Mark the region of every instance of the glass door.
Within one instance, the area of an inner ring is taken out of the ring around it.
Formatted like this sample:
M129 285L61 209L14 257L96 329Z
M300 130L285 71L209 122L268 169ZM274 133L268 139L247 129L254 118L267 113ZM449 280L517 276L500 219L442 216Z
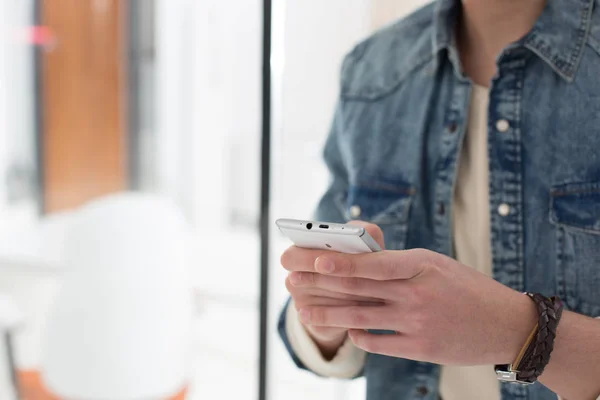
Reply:
M185 0L116 0L59 2L42 0L0 1L0 295L10 296L24 313L23 327L15 334L15 359L21 387L33 398L48 399L41 366L45 321L62 282L64 233L82 206L105 196L117 196L132 190L172 200L185 219L191 259L188 270L189 284L193 300L193 343L189 350L189 377L182 377L182 386L174 396L185 392L185 399L255 399L258 391L259 251L260 127L262 3L258 1L224 2ZM39 50L43 69L35 69L33 40L46 39L50 33L54 38L53 46ZM0 344L0 398L15 398L4 392L6 375L4 344ZM38 7L45 28L34 27L34 6ZM38 136L36 105L40 105L44 123ZM24 250L15 260L2 251L13 251L21 245ZM38 198L48 199L40 214ZM44 93L36 91L36 79L40 79ZM52 269L43 263L48 256L53 260ZM46 156L38 169L38 153ZM141 376L139 386L151 384ZM38 176L45 177L47 185L41 185ZM24 268L23 257L32 257ZM122 320L124 330L130 321Z
M34 48L31 43L31 32L26 28L33 25L34 15L34 5L33 0L14 2L0 1L0 179L3 183L0 187L0 230L10 230L11 228L30 221L37 215L38 203L37 179L36 134L37 126L35 100L35 57Z
M374 31L425 4L424 0L403 1L387 0L333 0L325 2L314 0L275 0L273 15L273 55L271 64L273 69L273 166L272 219L281 218L311 219L314 208L327 187L329 176L322 160L322 149L330 127L339 90L341 60L357 43ZM274 229L271 241L271 314L273 322L270 340L270 399L346 399L357 400L365 398L365 383L363 379L344 381L319 378L295 367L276 332L275 320L288 296L284 283L287 273L280 267L279 256L290 243Z

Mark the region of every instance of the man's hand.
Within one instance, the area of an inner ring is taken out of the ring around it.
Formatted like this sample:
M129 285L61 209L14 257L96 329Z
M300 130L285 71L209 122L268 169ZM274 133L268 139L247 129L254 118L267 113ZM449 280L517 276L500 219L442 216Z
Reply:
M293 288L296 293L327 293L333 298L341 294L352 296L349 304L319 304L315 301L302 301L297 305L301 321L319 336L333 338L349 329L349 336L356 346L369 352L442 364L468 365L485 364L505 364L512 363L538 319L534 304L527 297L456 261L443 255L422 249L403 251L385 251L374 253L351 255L330 252L324 253L303 253L304 263L287 263ZM383 299L379 305L350 304L357 298ZM390 330L397 334L378 335L370 333L365 329ZM315 264L309 262L316 257Z
M357 306L370 307L383 304L382 300L375 296L363 296L340 292L318 287L313 279L317 274L301 274L290 272L286 282L286 286L292 297L297 310L313 307L348 307ZM347 328L335 326L303 324L307 331L320 348L325 358L330 359L334 356L347 337ZM281 261L283 267L289 271L301 271L314 270L315 260L324 255L333 252L325 250L314 250L304 249L293 246L282 254ZM384 240L382 230L375 225L353 220L352 224L363 226L382 248L384 248Z

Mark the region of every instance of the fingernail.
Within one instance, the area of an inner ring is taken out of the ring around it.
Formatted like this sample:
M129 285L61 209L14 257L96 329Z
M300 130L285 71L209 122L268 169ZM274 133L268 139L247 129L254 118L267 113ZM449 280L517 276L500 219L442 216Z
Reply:
M302 278L301 274L297 273L291 273L289 277L290 279L290 283L295 286L301 283L302 279Z
M319 257L316 261L315 266L315 268L318 272L326 274L329 274L335 271L335 264L330 260Z
M305 309L301 309L300 311L299 309L299 314L300 320L304 323L310 322L309 321L310 317L310 313L309 310Z

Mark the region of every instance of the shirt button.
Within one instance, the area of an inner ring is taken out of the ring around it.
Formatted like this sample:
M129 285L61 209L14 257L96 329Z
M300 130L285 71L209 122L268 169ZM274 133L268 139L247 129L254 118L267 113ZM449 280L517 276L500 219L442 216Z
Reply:
M503 133L508 131L510 127L510 126L509 122L505 119L501 119L496 122L496 128L499 132Z
M504 203L503 203L499 205L498 209L498 213L499 215L504 217L509 215L511 210L510 206L508 204Z
M421 396L425 396L429 393L429 389L425 386L419 386L416 391L417 391L417 394Z
M438 214L443 216L444 214L445 216L445 206L443 202L439 202L438 207Z
M350 207L350 213L351 217L356 218L360 216L362 212L361 208L358 205L354 205Z
M451 123L447 128L449 133L453 134L457 132L458 126L456 123Z

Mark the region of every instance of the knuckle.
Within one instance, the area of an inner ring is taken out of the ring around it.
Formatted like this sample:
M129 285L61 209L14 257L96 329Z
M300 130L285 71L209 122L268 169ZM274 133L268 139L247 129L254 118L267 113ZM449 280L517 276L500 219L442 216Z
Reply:
M427 256L429 254L429 250L422 248L415 248L411 250L413 251L415 255L423 257L423 256Z
M293 293L295 288L291 283L290 277L288 276L285 280L285 286L287 290L289 293Z
M318 337L326 338L336 333L336 328L325 327L321 326L310 326L310 330L312 334L317 336Z
M325 335L330 332L329 331L330 328L317 326L311 326L310 329L311 332L320 336L323 335Z
M351 308L349 312L349 315L350 323L354 326L360 327L365 326L368 324L369 319L365 313L358 308Z
M415 283L407 287L407 293L409 294L411 303L418 309L422 308L425 305L429 303L431 295L430 291L423 285Z
M388 257L384 262L382 268L382 273L385 280L392 280L396 278L396 264Z
M425 265L434 265L436 264L435 260L438 253L433 252L427 249L419 248L415 249L409 250L414 252L414 257L416 261L420 264Z
M384 235L384 233L380 226L375 224L371 224L375 232L381 236L382 238Z
M374 237L383 239L384 238L384 234L382 229L377 225L372 223L368 223L367 227L365 229Z
M420 335L427 334L430 329L429 317L424 313L420 311L415 311L417 312L413 312L412 323L413 329L415 334Z
M370 353L379 353L381 349L377 342L371 337L369 336L363 336L360 341L360 347L364 350Z
M354 277L357 273L357 266L355 261L350 258L344 258L341 262L341 271L343 275L352 277L353 275Z
M419 338L415 343L413 348L415 352L417 357L422 358L429 358L432 354L436 354L436 346L435 342L426 338Z
M311 325L323 326L326 325L327 321L326 315L323 309L319 308L314 308L312 309L311 310L311 316L310 321Z
M354 277L349 277L347 278L342 278L341 283L343 288L347 289L352 291L360 289L362 285L362 280L358 278Z
M297 312L301 311L299 310L306 307L310 305L310 303L307 299L302 296L296 296L298 297L294 298L293 305Z
M289 247L288 249L283 252L280 258L280 262L283 267L288 270L290 269L293 263L293 257L294 249L293 247Z

